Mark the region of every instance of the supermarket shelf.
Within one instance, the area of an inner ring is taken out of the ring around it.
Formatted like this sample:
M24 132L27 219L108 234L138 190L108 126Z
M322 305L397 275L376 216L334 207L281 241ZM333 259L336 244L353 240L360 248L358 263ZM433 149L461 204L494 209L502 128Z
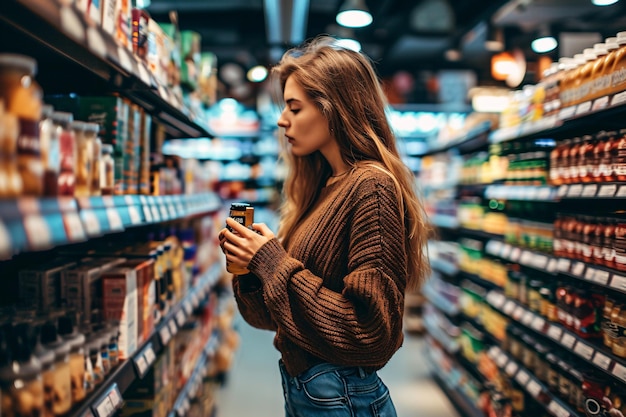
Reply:
M217 195L212 193L166 196L111 196L76 198L69 197L47 198L24 197L8 200L0 200L0 259L6 259L17 253L44 250L61 245L82 242L92 238L119 232L131 227L151 224L188 217L198 214L217 211L223 204Z
M487 351L487 355L495 362L499 369L505 373L550 413L553 417L584 417L567 404L552 394L548 388L543 383L533 376L531 372L514 360L498 346L493 346Z
M433 314L434 315L426 315L423 319L423 323L424 327L429 334L443 346L447 353L453 355L457 353L460 349L460 345L458 341L447 333L442 328L437 321L441 320L444 321L448 321L437 317Z
M478 229L473 229L465 227L459 228L459 233L470 237L477 238L484 240L489 239L502 239L503 237L502 235L486 232L482 230Z
M449 317L453 317L459 314L460 310L459 306L453 303L431 287L429 284L423 286L422 293L433 306L444 313Z
M168 415L168 417L183 417L187 416L190 409L190 400L195 397L200 386L202 385L203 373L207 363L210 360L218 346L218 335L214 333L210 338L203 350L201 355L194 367L194 371L190 377L189 377L177 398L172 409Z
M435 215L430 216L430 223L435 226L440 228L453 229L458 229L459 225L458 217L449 215L433 214Z
M430 260L430 264L432 268L446 275L451 277L456 275L459 271L458 265L456 265L451 262L438 258L434 258Z
M574 184L562 185L558 187L557 196L563 200L599 199L622 200L626 198L626 184L622 183L603 183L601 184Z
M521 201L557 202L557 188L549 185L539 186L515 185L490 185L485 188L484 197L488 199L516 200Z
M552 275L556 275L559 270L559 265L562 264L563 259L558 259L550 255L522 248L506 243L499 239L491 239L485 246L485 252L490 255L528 267Z
M542 135L548 136L552 136L567 132L594 123L598 124L598 118L606 119L608 120L622 114L626 109L623 104L626 102L626 92L621 92L616 94L599 98L592 101L588 101L575 106L564 108L557 114L537 121L529 122L509 128L504 128L493 131L488 139L492 143L498 143L511 140Z
M143 107L166 125L171 136L182 137L213 136L207 128L189 118L183 111L183 107L165 86L159 84L150 72L146 64L135 57L130 50L117 44L113 36L98 26L86 21L84 14L74 5L66 5L57 0L13 0L0 3L0 21L22 33L31 40L48 47L55 57L69 60L81 66L84 70L111 85L111 90L117 89L124 95Z
M486 297L486 301L494 308L531 330L555 342L567 350L573 352L590 364L598 368L622 383L626 383L626 359L620 358L610 352L606 348L593 345L588 341L560 325L549 321L517 302L506 297L501 291L490 291Z
M135 380L143 378L171 338L184 324L193 311L207 295L219 279L223 268L220 263L216 263L198 280L198 284L186 294L185 299L171 309L155 328L151 337L141 345L133 355L132 359L128 359L119 365L94 391L90 396L70 413L68 417L81 417L91 414L96 417L111 417L123 404L123 394Z
M422 154L415 156L421 156L430 155L446 151L454 148L458 149L461 153L466 153L485 147L488 143L489 133L491 129L491 122L486 121L465 133L454 139L446 142L444 145L430 147Z
M463 385L467 385L457 368L465 368L459 364L455 356L450 356L437 347L427 349L426 354L429 357L431 365L430 372L433 378L439 385L448 398L461 415L467 417L484 417L484 412L483 414L469 398L460 390ZM440 366L442 361L445 362L445 366ZM443 373L448 369L448 374Z
M561 258L558 264L559 272L570 277L618 292L626 295L626 272L622 272L601 266L592 265L577 261Z
M459 277L467 280L473 283L486 290L496 289L500 289L500 286L490 281L486 280L475 274L462 271L459 272Z

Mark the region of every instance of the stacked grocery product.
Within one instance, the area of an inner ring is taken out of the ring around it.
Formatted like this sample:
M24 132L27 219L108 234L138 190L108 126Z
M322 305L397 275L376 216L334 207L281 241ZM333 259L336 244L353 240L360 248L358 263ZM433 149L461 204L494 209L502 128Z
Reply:
M550 126L555 124L552 116L562 120L622 103L625 99L619 94L626 90L626 78L624 74L624 56L626 52L626 32L619 32L614 36L583 50L571 57L562 57L543 72L541 81L535 85L527 85L522 90L511 92L511 105L501 114L500 127L505 128L534 124Z

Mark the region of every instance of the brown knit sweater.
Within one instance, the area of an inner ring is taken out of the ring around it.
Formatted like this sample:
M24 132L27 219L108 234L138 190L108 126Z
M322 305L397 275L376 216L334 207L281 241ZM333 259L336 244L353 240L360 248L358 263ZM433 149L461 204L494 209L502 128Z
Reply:
M370 372L382 368L401 345L403 340L402 326L404 293L407 272L406 231L401 218L398 196L394 183L389 175L373 167L359 167L338 182L323 188L315 206L296 229L286 250L277 239L270 240L260 248L249 264L251 274L235 277L233 287L240 311L245 320L254 327L276 331L274 342L289 373L294 376L320 362L351 366L361 366Z

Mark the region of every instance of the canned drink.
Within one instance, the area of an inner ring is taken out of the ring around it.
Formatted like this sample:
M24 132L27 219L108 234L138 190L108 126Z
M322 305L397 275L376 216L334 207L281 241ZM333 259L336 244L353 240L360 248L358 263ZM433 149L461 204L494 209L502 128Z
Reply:
M230 209L229 217L233 218L237 222L250 229L251 229L254 221L254 207L247 203L232 203ZM249 273L249 269L233 265L227 261L226 263L227 271L236 275L241 275ZM228 227L228 229L232 231L232 228Z

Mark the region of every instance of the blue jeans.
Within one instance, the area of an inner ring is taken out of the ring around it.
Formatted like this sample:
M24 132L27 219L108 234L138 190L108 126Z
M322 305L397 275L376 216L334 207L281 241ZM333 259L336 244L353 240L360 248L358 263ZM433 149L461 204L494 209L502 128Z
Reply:
M318 364L305 371L296 377L291 377L287 372L281 360L279 363L285 400L285 409L286 417L312 417L316 416L333 417L397 417L396 411L390 396L389 391L376 372L366 373L361 367L344 367L327 363Z

